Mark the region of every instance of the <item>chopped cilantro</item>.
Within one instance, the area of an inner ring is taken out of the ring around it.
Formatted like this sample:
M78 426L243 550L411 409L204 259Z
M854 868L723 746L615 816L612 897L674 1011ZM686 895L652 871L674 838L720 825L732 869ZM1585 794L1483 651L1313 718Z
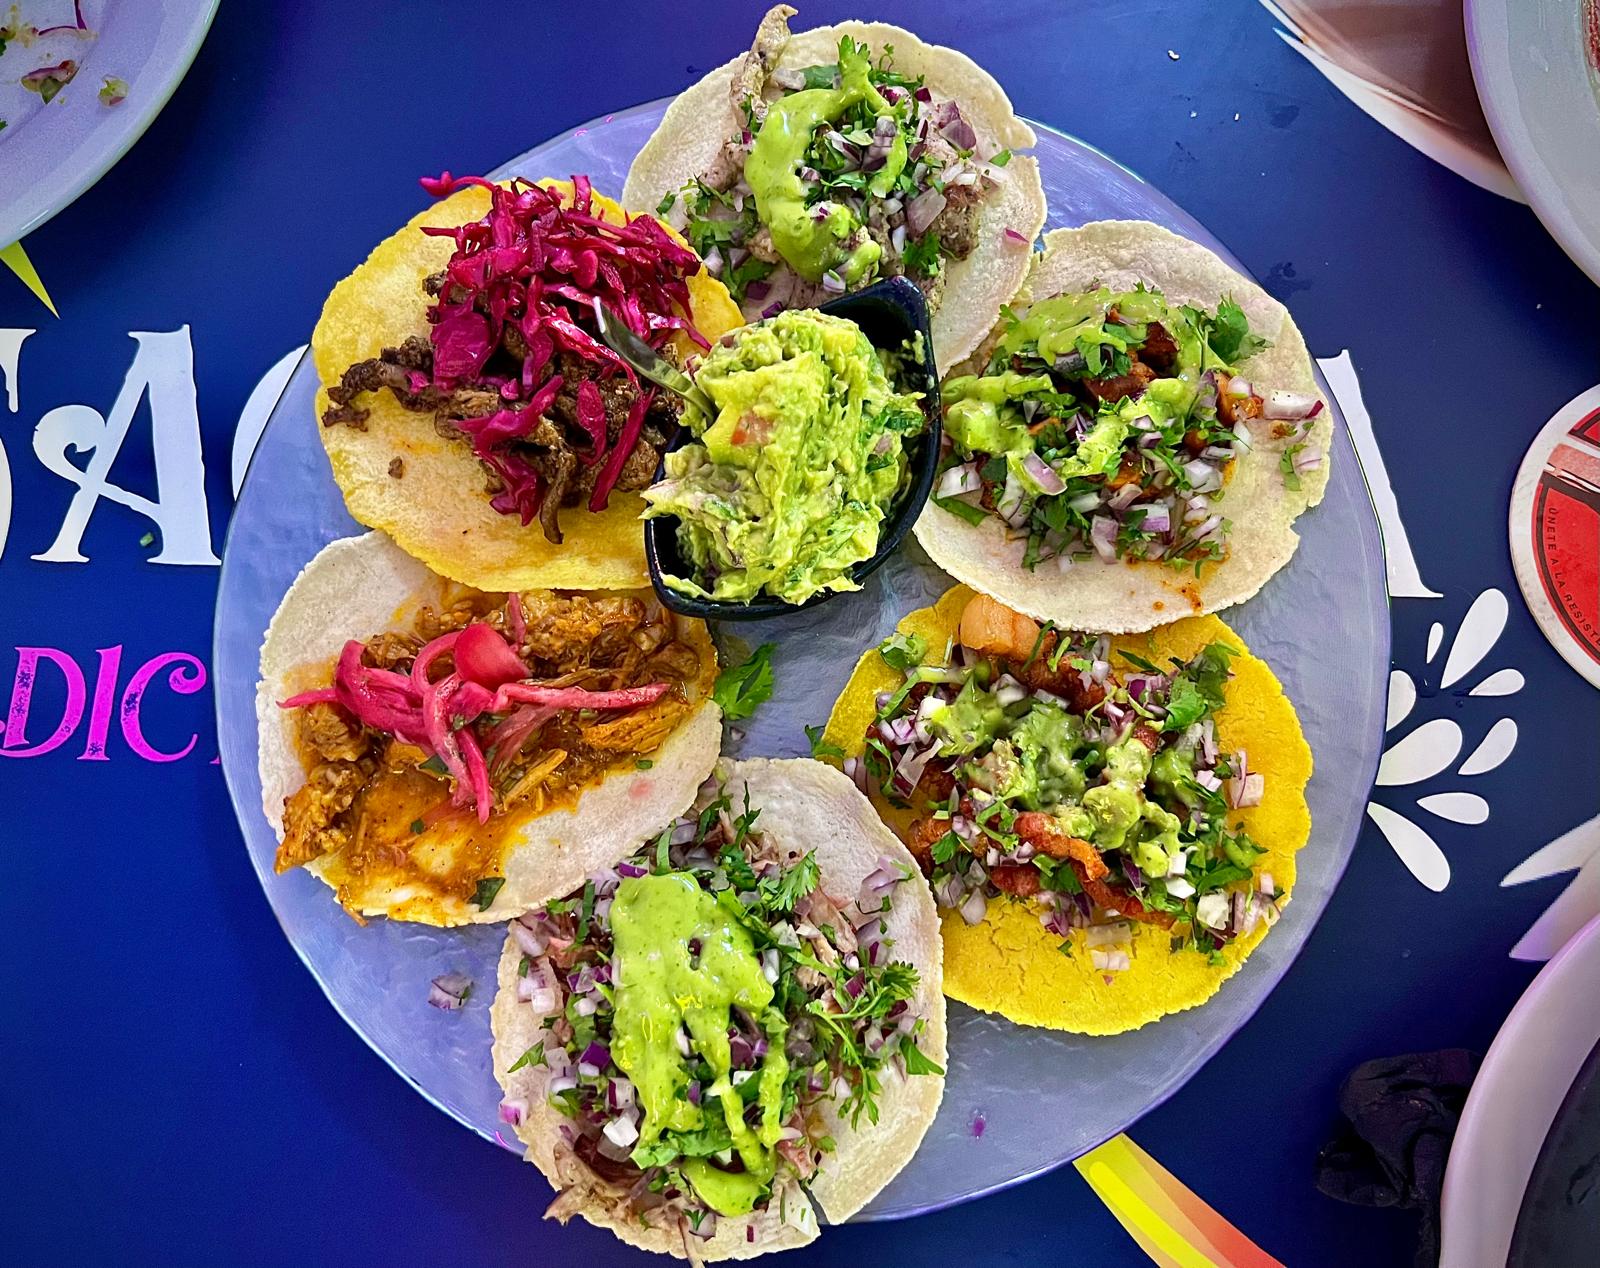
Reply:
M425 821L419 818L412 821L410 825L410 831L414 834L421 835L426 829Z
M140 547L148 547L153 544L155 537L153 532L146 532L139 540Z
M547 1066L545 1051L545 1042L542 1040L526 1050L509 1068L507 1072L511 1073L524 1068L538 1068Z
M928 647L926 638L916 633L905 634L897 633L881 643L878 650L883 660L892 668L905 672L921 664L927 653Z
M960 501L952 497L940 497L936 496L931 499L935 504L974 525L981 525L989 515L981 506Z
M596 894L594 882L590 880L585 883L582 898L581 914L576 939L579 943L586 942L593 916Z
M935 276L940 270L942 244L936 231L930 228L917 239L907 239L902 256L903 266L906 272L927 277Z
M937 1074L944 1075L944 1069L921 1052L913 1040L908 1036L901 1042L900 1053L908 1076Z
M635 761L635 768L641 770L649 770L653 768L654 764L653 760L646 758L640 758Z
M828 757L844 758L846 755L843 749L825 739L826 725L805 725L804 730L810 745L811 756L819 760Z
M721 707L724 717L730 721L745 719L752 715L757 707L771 697L774 685L771 657L776 643L763 643L743 664L726 669L718 676L713 691L713 699Z
M777 876L764 879L759 885L770 909L787 914L793 911L797 902L815 889L819 882L819 865L814 852L809 852L792 865L780 871Z
M488 876L480 879L471 902L481 910L485 910L491 906L495 898L505 884L505 878L500 876Z
M992 166L1003 167L1008 164L1012 156L1010 149L1003 149L997 153L988 160Z

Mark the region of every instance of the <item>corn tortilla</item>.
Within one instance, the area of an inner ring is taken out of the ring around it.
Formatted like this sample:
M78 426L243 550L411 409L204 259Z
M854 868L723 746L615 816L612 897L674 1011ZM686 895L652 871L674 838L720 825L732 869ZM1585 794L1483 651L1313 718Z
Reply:
M603 513L568 507L560 516L564 543L550 544L537 520L529 524L491 508L483 467L463 442L438 436L428 416L404 409L388 392L366 394L360 403L370 411L364 430L344 425L322 426L328 391L348 367L429 330L423 279L443 268L453 251L453 239L422 234L423 226L455 226L481 217L489 211L490 191L471 185L428 207L382 243L330 293L312 337L312 355L320 381L314 422L350 514L362 524L380 529L439 574L483 591L538 588L623 589L649 585L643 552L642 501L637 494L615 494ZM744 322L724 286L702 270L689 279L694 322L709 341ZM595 193L594 206L605 218L621 223L624 216L616 202ZM571 198L569 181L539 182ZM680 354L692 345L681 335Z
M790 848L817 854L822 885L834 896L852 897L883 855L915 871L915 862L848 779L832 768L808 759L753 759L722 764L728 796L741 805L747 788L751 805L760 809L759 829ZM543 1022L517 1000L517 976L522 953L514 938L508 938L498 966L498 992L491 1009L494 1072L508 1098L526 1099L531 1109L515 1132L527 1147L526 1156L558 1189L587 1188L589 1200L577 1211L585 1220L642 1249L683 1256L683 1238L671 1229L643 1225L623 1204L594 1189L593 1177L578 1160L558 1158L554 1144L564 1117L548 1103L549 1067L509 1068L539 1037ZM825 1125L838 1144L806 1187L828 1221L838 1224L854 1215L894 1177L916 1151L942 1100L944 1078L934 1075L904 1077L885 1073L877 1122L858 1131L830 1112ZM927 1022L917 1045L939 1066L947 1065L945 1006L941 986L941 946L933 898L925 886L910 883L898 888L888 921L893 957L916 966L920 979L913 1007ZM805 1244L818 1236L818 1218L798 1184L791 1182L765 1210L743 1219L720 1217L713 1237L696 1245L704 1260L744 1258ZM746 1228L754 1225L755 1240L748 1240Z
M975 248L964 260L949 260L940 303L931 316L934 349L941 372L970 355L993 324L1002 306L1016 294L1029 272L1029 250L1005 236L1009 227L1031 245L1044 225L1046 206L1037 161L1017 152L1035 145L1035 133L1017 114L1000 84L963 52L927 43L911 32L890 24L849 21L791 34L773 69L801 68L835 62L843 35L870 46L875 56L892 44L896 69L910 76L922 75L935 95L956 101L979 137L978 153L1013 150L1004 182L983 198ZM665 196L709 169L722 146L736 128L729 95L741 54L710 72L678 96L631 166L622 192L625 207L654 210ZM758 315L761 305L752 301L750 317Z
M1180 617L1219 610L1250 598L1291 558L1299 541L1293 522L1323 498L1331 459L1333 421L1325 404L1301 438L1273 437L1271 424L1256 419L1251 450L1237 459L1215 510L1232 521L1226 560L1203 567L1201 574L1152 561L1076 561L1063 572L1052 559L1030 569L1022 564L1026 538L1014 535L992 514L974 526L930 500L915 525L916 535L933 560L952 575L1021 612L1063 627L1116 633L1145 630ZM1209 250L1158 225L1141 221L1102 221L1046 233L1024 296L1017 305L1102 285L1119 292L1141 282L1163 292L1170 303L1214 308L1222 297L1232 296L1248 317L1252 333L1265 337L1272 345L1240 364L1240 372L1259 387L1321 396L1305 341L1284 306ZM1287 446L1300 440L1322 450L1323 463L1301 475L1299 491L1287 489L1279 464Z
M387 874L348 875L337 853L307 863L307 870L329 885L352 913L444 926L505 921L570 890L588 874L617 860L690 803L721 748L721 713L705 694L715 673L715 652L703 623L679 618L681 634L700 648L705 682L689 685L703 695L653 754L650 769L616 768L584 788L577 800L516 821L500 852L505 883L483 909L427 883L448 865L464 831L445 821L406 841L406 856ZM283 600L264 638L257 691L258 757L264 814L282 840L285 799L304 785L308 774L297 750L294 711L281 709L278 702L314 684L304 677L331 664L347 640L406 626L423 603L438 605L446 584L380 532L332 542L306 566Z
M1073 931L1070 956L1058 950L1061 940L1043 929L1033 905L1003 897L991 902L983 922L968 927L956 912L942 913L947 996L1022 1024L1094 1035L1109 1035L1135 1029L1167 1014L1198 1006L1214 994L1268 932L1265 920L1226 946L1218 966L1196 951L1171 951L1169 931L1135 922L1129 969L1112 975L1110 983L1090 962L1082 931ZM1314 764L1294 710L1272 670L1219 617L1191 617L1139 635L1118 636L1112 643L1160 664L1170 655L1186 659L1214 640L1238 648L1224 708L1215 715L1219 744L1228 751L1248 750L1250 768L1265 775L1265 794L1261 805L1231 813L1267 851L1257 863L1258 873L1271 873L1278 893L1289 895L1295 879L1295 854L1309 838L1311 822L1304 792ZM859 754L876 711L875 695L903 681L872 648L863 654L829 718L824 738L851 756ZM936 654L955 637L961 613L974 591L957 585L932 606L912 612L898 624L899 632L921 634ZM874 803L895 830L905 832L912 816L873 796Z

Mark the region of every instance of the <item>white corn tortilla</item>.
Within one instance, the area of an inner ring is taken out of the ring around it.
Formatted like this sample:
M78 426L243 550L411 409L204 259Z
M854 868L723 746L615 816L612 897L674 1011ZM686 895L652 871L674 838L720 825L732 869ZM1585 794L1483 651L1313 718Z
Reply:
M839 40L847 34L879 55L885 45L894 45L894 68L910 76L922 75L935 96L956 101L979 137L979 154L1013 150L1004 183L988 192L981 205L978 244L965 260L946 262L947 274L938 307L932 313L933 346L942 372L972 354L994 322L1001 306L1012 298L1028 276L1029 249L1004 237L1008 227L1032 244L1044 223L1046 205L1036 160L1014 152L1033 147L1036 134L1016 114L1000 83L961 51L924 42L917 35L891 24L849 21L792 34L774 68L800 68L837 61ZM621 200L625 207L654 210L664 197L707 170L736 125L729 94L743 52L680 93L629 169ZM745 315L758 316L761 305Z
M947 1063L940 927L932 897L909 853L851 781L837 770L809 759L757 759L723 763L729 797L740 805L747 787L752 807L760 809L759 829L783 845L817 854L822 886L836 898L853 898L881 856L887 856L913 873L896 891L888 923L892 957L917 967L920 980L913 1007L927 1022L917 1046L940 1067ZM844 1222L871 1200L911 1158L936 1114L944 1090L942 1076L903 1077L886 1072L879 1100L879 1122L858 1132L830 1115L829 1128L838 1146L807 1187L831 1223ZM558 1190L592 1185L592 1172L569 1156L567 1174L560 1174L553 1144L564 1117L547 1102L548 1067L508 1069L539 1038L544 1021L517 999L516 982L522 951L509 936L498 967L498 991L491 1010L494 1070L507 1098L526 1100L531 1108L516 1133L527 1146L526 1156ZM746 1258L807 1243L818 1235L817 1216L797 1184L790 1184L767 1210L743 1219L719 1218L714 1236L695 1245L703 1260ZM639 1248L684 1256L683 1237L673 1228L643 1226L623 1202L595 1190L577 1213ZM756 1237L750 1241L745 1227L754 1224Z
M708 698L686 718L653 755L651 769L614 771L584 791L577 804L554 809L523 825L521 839L504 854L505 883L486 909L432 893L423 887L348 895L351 909L363 916L384 916L443 926L502 922L569 891L590 873L618 860L690 804L717 756L721 740L720 709ZM263 811L282 840L284 800L303 785L307 776L295 746L295 718L277 702L306 687L305 671L332 663L346 641L406 625L422 604L439 600L444 583L380 532L331 542L300 572L270 624L262 648L256 701ZM307 870L337 889L331 855L307 863ZM432 829L414 838L412 855L437 847ZM715 654L702 623L693 622L704 657Z
M1331 461L1333 417L1325 404L1302 439L1323 451L1323 464L1303 474L1299 492L1286 489L1278 462L1289 439L1273 439L1271 420L1252 420L1253 450L1238 459L1216 510L1232 521L1228 557L1220 564L1207 564L1197 581L1192 569L1177 569L1158 562L1082 561L1062 571L1053 559L1030 570L1022 565L1025 537L1011 537L1001 521L991 515L975 526L929 501L915 526L916 535L934 562L958 579L1035 618L1066 628L1119 633L1143 631L1185 616L1217 611L1250 598L1293 554L1299 540L1293 521L1323 498ZM1246 313L1251 330L1272 345L1238 366L1259 392L1275 389L1320 395L1306 343L1285 307L1206 248L1148 221L1102 221L1047 233L1026 292L1026 302L1103 285L1115 291L1132 289L1138 281L1162 291L1170 302L1214 308L1223 296L1231 296Z

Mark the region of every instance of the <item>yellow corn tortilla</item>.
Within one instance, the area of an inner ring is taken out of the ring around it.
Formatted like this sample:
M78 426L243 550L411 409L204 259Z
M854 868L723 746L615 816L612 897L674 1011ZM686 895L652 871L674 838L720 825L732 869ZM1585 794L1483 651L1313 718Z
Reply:
M808 759L726 761L721 768L729 798L760 809L759 829L787 847L816 854L822 886L832 895L852 898L883 855L915 871L915 862L851 782L837 771ZM558 1190L580 1190L585 1198L574 1213L639 1248L684 1257L684 1239L677 1230L641 1222L625 1200L606 1190L582 1161L556 1147L564 1117L548 1103L549 1067L510 1068L539 1038L544 1023L516 998L521 948L508 937L498 966L498 991L491 1009L494 1072L508 1098L526 1099L531 1109L515 1132L526 1146L526 1156ZM879 1097L877 1123L856 1129L835 1112L825 1113L826 1128L838 1144L806 1187L830 1223L845 1222L878 1193L912 1157L937 1113L945 1079L936 1075L905 1077L886 1071ZM927 887L909 883L897 890L888 922L892 957L915 966L920 979L913 1007L927 1022L917 1044L935 1064L946 1066L946 1027L937 914ZM705 1261L747 1258L808 1243L818 1235L818 1217L797 1183L789 1182L766 1209L742 1218L721 1217L712 1238L694 1244Z
M436 824L406 841L406 855L386 874L350 874L336 852L310 861L305 869L329 885L352 913L441 926L503 922L567 892L592 872L619 859L690 804L721 749L721 711L708 695L716 670L715 651L703 622L679 619L683 637L699 646L703 680L688 686L700 693L696 705L652 754L650 769L613 769L583 789L578 799L518 820L500 852L504 883L487 906L480 908L439 889L436 878L447 872L472 825ZM282 841L285 799L306 784L307 771L297 748L294 712L280 708L278 702L317 683L306 679L307 671L324 671L348 641L407 626L424 603L439 608L447 585L380 532L331 542L305 568L282 600L263 641L257 690L258 760L264 815Z
M1330 469L1334 422L1325 402L1306 434L1293 439L1272 436L1272 422L1258 419L1251 426L1253 449L1236 460L1216 509L1232 522L1227 559L1204 567L1200 575L1156 561L1078 561L1064 571L1051 559L1030 570L1022 563L1026 542L991 514L975 525L929 501L915 525L916 535L934 562L960 580L1033 617L1067 628L1111 632L1142 631L1186 616L1223 609L1253 596L1292 556L1300 540L1293 526L1299 515L1322 500ZM1205 247L1145 221L1102 221L1046 234L1025 292L1014 307L1023 312L1031 302L1100 285L1127 291L1141 282L1163 292L1170 303L1214 308L1222 297L1232 296L1247 315L1251 330L1272 345L1239 364L1240 373L1258 387L1320 395L1306 343L1284 306ZM1286 446L1300 440L1323 450L1323 464L1303 474L1299 492L1286 489L1279 463Z
M966 54L951 48L929 44L911 32L889 24L848 21L792 34L772 69L800 68L837 62L840 38L847 35L869 46L875 57L892 44L896 69L910 76L922 75L935 96L956 101L979 138L978 152L987 155L1007 148L1015 153L1004 169L1006 180L983 198L976 248L963 260L949 262L941 300L931 316L934 351L941 371L970 356L993 324L1001 308L1023 285L1029 269L1030 250L1005 238L1008 227L1031 245L1044 225L1046 204L1036 159L1018 152L1035 145L1035 133L1017 114L1001 85ZM668 194L709 170L726 140L740 129L731 104L731 89L745 50L680 93L630 167L623 193L624 206L652 210ZM763 304L751 301L749 317L756 318Z
M346 368L429 330L423 280L447 264L454 240L422 233L423 226L456 226L484 216L490 205L489 190L471 185L430 206L374 249L366 261L332 290L312 336L312 355L321 382L314 421L350 514L362 524L385 531L407 551L447 578L485 591L537 588L631 588L649 585L643 552L642 501L636 494L614 494L605 512L591 513L584 507L565 508L560 517L564 543L548 543L537 520L526 525L491 508L483 468L466 444L437 435L430 416L406 410L387 392L365 394L360 403L370 410L365 429L321 425L329 386L336 385ZM702 270L689 279L694 322L709 341L744 322L723 285ZM605 218L622 224L624 216L616 202L595 193L594 206ZM570 181L539 182L571 198ZM681 335L680 353L693 346Z
M1059 951L1060 939L1042 928L1034 904L1004 897L992 901L982 923L968 927L956 912L943 913L946 995L1021 1024L1095 1035L1118 1034L1207 1001L1268 932L1265 920L1226 947L1220 966L1195 951L1172 952L1168 930L1135 922L1129 969L1106 977L1092 967L1081 929L1072 932L1073 954ZM1188 618L1145 633L1114 637L1113 649L1128 649L1160 665L1170 656L1189 658L1210 642L1223 641L1238 650L1224 708L1215 715L1219 745L1229 751L1248 750L1250 769L1266 776L1262 804L1230 813L1265 850L1257 871L1272 874L1278 894L1289 895L1295 878L1295 854L1309 839L1310 816L1304 793L1314 765L1293 707L1271 669L1221 619L1208 615ZM824 738L852 757L859 754L876 712L875 696L904 680L884 663L875 647L865 652L830 715ZM935 655L955 638L961 613L974 591L957 585L932 606L912 612L898 624L898 631L923 635ZM904 833L913 815L872 798L890 826Z

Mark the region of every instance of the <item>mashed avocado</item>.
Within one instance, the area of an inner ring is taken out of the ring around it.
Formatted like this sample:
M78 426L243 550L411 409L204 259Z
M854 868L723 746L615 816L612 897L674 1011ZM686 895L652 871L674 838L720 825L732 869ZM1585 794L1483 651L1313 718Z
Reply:
M808 310L793 310L731 333L706 356L695 378L717 410L712 419L690 405L683 421L699 439L666 456L666 479L645 492L647 516L676 515L680 550L694 567L690 578L666 577L667 583L687 595L744 602L763 592L797 605L824 591L858 589L847 570L876 552L882 522L905 478L904 438L925 425L917 394L897 392L878 353L854 322Z
M643 1116L633 1158L642 1166L677 1160L687 1182L709 1207L729 1217L749 1213L764 1194L775 1172L783 1086L787 1072L784 1018L772 1006L774 989L766 980L749 933L688 875L668 873L622 880L610 911L617 985L610 1055L634 1084ZM730 1009L736 1006L761 1020L770 1045L757 1075L740 1086L732 1082L729 1037ZM697 1106L687 1099L690 1060L703 1060L712 1072ZM736 1155L740 1171L716 1164L715 1154ZM761 1109L754 1127L747 1122L746 1108L751 1098ZM687 1033L692 1058L680 1051L679 1032Z

